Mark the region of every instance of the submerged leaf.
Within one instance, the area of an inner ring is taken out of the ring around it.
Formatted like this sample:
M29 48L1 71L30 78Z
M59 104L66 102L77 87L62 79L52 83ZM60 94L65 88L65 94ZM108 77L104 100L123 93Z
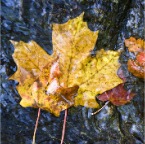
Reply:
M58 116L62 110L66 109L73 105L80 105L92 108L97 108L98 104L95 99L95 95L100 94L106 91L115 87L123 82L117 75L117 71L120 65L118 61L119 55L120 57L120 52L116 51L104 51L103 49L97 52L96 57L91 57L90 53L94 48L98 36L98 32L93 32L88 29L86 22L83 22L83 13L80 16L67 22L63 24L53 24L52 39L53 47L54 51L51 56L47 54L44 50L33 41L27 43L21 42L12 42L15 48L15 53L14 51L13 57L18 67L17 71L11 78L16 80L20 83L18 84L17 89L22 99L20 103L23 107L31 107L40 108L48 111Z

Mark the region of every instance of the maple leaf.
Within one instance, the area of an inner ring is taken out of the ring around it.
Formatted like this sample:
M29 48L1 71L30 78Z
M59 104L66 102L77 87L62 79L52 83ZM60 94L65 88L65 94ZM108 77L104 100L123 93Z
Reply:
M48 111L52 113L57 116L59 116L60 112L68 108L73 105L80 105L92 108L96 108L99 106L95 99L95 95L100 94L122 83L122 81L116 74L118 69L120 65L118 61L119 55L120 57L120 52L116 51L106 51L102 49L96 53L96 57L91 57L90 53L94 48L98 35L98 31L94 32L89 30L86 22L83 22L83 13L80 16L67 22L63 24L53 24L52 36L53 50L53 54L49 55L37 44L33 41L27 43L21 42L23 41L17 42L12 41L15 48L15 53L14 51L13 57L18 67L17 72L10 78L16 80L20 83L18 84L17 89L22 99L20 103L23 107L31 107L40 108Z
M129 59L127 64L128 66L128 70L135 76L141 78L145 78L145 42L144 40L138 39L136 40L135 38L131 37L130 38L125 40L125 46L129 48L127 49L131 52L135 52L134 53L136 57L136 59L132 60L133 59Z

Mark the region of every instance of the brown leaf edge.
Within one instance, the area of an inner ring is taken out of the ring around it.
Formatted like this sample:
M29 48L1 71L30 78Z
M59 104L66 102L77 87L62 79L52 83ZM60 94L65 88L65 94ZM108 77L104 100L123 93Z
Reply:
M119 85L112 89L105 92L98 96L97 95L97 99L99 99L101 101L110 101L113 105L117 106L121 106L126 104L127 103L131 101L135 95L131 90L127 90L124 88L124 84L119 84Z
M117 75L122 79L124 83L120 84L112 89L105 92L97 96L96 95L96 99L100 100L101 101L106 102L101 108L91 114L93 115L97 114L99 112L111 102L112 104L116 106L120 106L124 105L132 100L135 95L136 94L131 91L133 90L126 90L124 87L126 80L127 82L127 77L125 75L123 70L121 66L120 67L118 70Z

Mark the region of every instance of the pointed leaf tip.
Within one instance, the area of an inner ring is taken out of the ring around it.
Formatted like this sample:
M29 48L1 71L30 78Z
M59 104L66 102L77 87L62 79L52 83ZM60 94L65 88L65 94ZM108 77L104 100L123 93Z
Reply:
M10 41L14 46L18 44L18 42L13 40L10 40Z

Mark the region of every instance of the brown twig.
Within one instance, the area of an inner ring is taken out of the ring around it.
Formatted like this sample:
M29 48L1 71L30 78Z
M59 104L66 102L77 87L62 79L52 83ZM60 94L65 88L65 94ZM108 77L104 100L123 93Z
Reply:
M94 115L101 111L102 109L108 105L109 101L107 101L104 105L104 106L100 108L100 109L90 115Z
M68 113L66 108L65 113L63 125L62 134L61 140L61 144L63 144L65 133L66 124L67 114Z
M37 118L34 131L32 144L35 144L36 133L38 125L38 123L40 116L41 109L39 107L38 112Z

